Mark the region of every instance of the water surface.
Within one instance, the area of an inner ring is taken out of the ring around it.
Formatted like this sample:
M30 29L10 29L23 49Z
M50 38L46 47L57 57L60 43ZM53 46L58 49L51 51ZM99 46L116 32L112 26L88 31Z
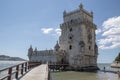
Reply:
M106 71L106 73L98 71L96 72L79 72L71 71L67 71L65 72L51 72L51 76L52 80L120 80L120 79L117 74L111 73L107 73ZM109 63L102 63L97 65L99 66L99 67L102 71L103 67L106 67L106 70L111 70L116 71L120 70L119 68L111 68Z

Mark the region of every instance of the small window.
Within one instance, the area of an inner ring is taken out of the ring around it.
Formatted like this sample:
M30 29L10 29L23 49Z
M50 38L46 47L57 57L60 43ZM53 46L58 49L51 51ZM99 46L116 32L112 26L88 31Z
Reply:
M70 51L72 49L72 45L70 45L69 47Z
M55 50L58 51L58 49Z
M90 45L89 47L89 51L91 49Z
M71 33L72 29L72 28L70 28L69 30Z
M69 38L70 39L72 39L71 35Z
M69 21L72 23L73 21L74 20Z

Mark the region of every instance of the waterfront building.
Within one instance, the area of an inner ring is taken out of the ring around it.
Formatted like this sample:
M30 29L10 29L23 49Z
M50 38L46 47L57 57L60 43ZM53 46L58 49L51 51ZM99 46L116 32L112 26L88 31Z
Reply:
M60 24L61 34L61 36L59 38L59 42L55 45L54 50L49 50L37 51L37 49L34 50L34 52L31 46L28 51L28 56L30 61L39 61L43 63L43 62L47 62L64 63L68 63L70 68L76 69L85 67L89 67L92 66L97 67L97 60L98 52L98 48L95 41L96 41L96 36L95 34L96 26L93 22L93 11L89 12L84 9L82 4L80 4L79 8L73 11L69 12L64 11L63 14L63 18L64 20L62 24Z
M42 50L38 51L36 47L34 51L31 45L28 51L28 53L29 61L34 62L39 62L43 63L52 62L56 62L56 58L54 54L53 50Z

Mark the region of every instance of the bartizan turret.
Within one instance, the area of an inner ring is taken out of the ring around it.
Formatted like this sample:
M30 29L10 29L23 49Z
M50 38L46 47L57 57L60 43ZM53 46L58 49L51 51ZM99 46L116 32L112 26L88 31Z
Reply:
M60 47L58 41L57 42L55 46L54 45L54 50L57 51L59 51Z
M28 57L30 61L31 59L31 57L33 53L33 49L31 44L30 47L28 50Z

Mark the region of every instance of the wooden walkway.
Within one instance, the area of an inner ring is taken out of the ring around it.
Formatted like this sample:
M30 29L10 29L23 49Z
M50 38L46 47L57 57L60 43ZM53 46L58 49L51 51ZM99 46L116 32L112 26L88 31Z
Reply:
M49 80L49 74L48 65L47 64L43 64L41 65L36 67L32 69L20 79L18 80Z

